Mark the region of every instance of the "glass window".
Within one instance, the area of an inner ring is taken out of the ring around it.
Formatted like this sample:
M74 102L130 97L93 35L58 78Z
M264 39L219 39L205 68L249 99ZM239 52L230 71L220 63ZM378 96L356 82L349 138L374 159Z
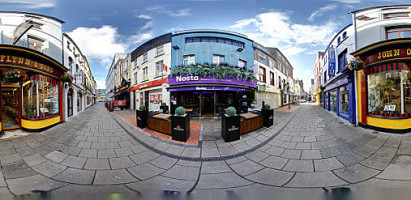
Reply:
M274 61L271 59L269 59L269 67L272 69L274 69Z
M349 101L348 96L349 98L348 87L346 86L339 88L340 96L339 98L340 102L339 107L340 105L340 110L339 108L340 113L347 115L349 115Z
M266 80L266 69L262 67L259 67L259 81L264 82L265 84Z
M347 36L347 32L344 32L342 36L344 40Z
M240 59L238 62L238 67L243 68L245 68L247 66L247 62L243 60Z
M340 71L346 68L347 64L347 58L346 60L347 50L344 50L338 57L338 71Z
M148 60L148 54L146 52L143 56L143 62L147 62Z
M145 67L143 70L143 78L144 82L146 80L148 80L148 67Z
M386 35L387 39L404 38L410 38L411 36L411 26L407 26L403 27L397 27L387 28L386 31Z
M137 84L138 80L138 76L137 72L135 73L134 74L135 79L133 80L135 80L135 84Z
M160 46L162 47L158 47L157 50L157 56L163 55L164 53L164 46Z
M265 55L264 55L260 53L259 56L259 62L264 63L266 58Z
M270 72L270 85L274 86L275 85L274 74L273 72Z
M396 13L388 13L384 14L384 19L400 18L405 18L409 17L407 18L411 17L411 16L410 12L398 12Z
M38 51L44 53L44 49L43 48L44 44L44 40L42 40L33 36L28 36L27 40L28 44L29 49L30 48Z
M183 56L183 65L185 66L190 65L194 65L195 63L195 55L185 55L187 56Z
M155 67L156 65L156 77L159 76L163 75L163 61L158 61L160 62L156 62Z
M225 56L221 55L213 55L213 64L218 65L225 63Z
M392 70L368 75L368 112L376 114L391 114L395 115L409 113L411 112L411 104L410 89L411 75L409 70Z

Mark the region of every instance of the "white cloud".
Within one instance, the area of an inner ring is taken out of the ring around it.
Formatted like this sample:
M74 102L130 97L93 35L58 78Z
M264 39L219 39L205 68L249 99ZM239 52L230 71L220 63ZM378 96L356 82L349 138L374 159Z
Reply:
M307 50L308 49L296 46L292 46L288 45L289 46L286 46L280 49L280 50L286 57L296 55L302 52Z
M165 14L172 17L184 17L191 16L191 10L192 9L188 8L177 10L171 10L165 7L161 6L151 6L153 7L149 7L145 9L150 12L154 12L158 14Z
M152 18L148 15L140 14L142 15L135 16L142 19L150 20Z
M97 85L97 89L106 89L105 83L107 82L104 81L96 80Z
M153 36L151 32L145 32L147 33L142 33L134 35L133 35L127 40L129 41L133 44L137 44L143 42L152 38L153 38Z
M56 3L56 0L35 0L37 1L29 0L0 0L0 4L4 3L5 4L11 5L16 8L19 9L38 9L51 8L55 7Z
M251 38L257 41L264 41L264 46L296 45L310 45L312 46L320 44L327 44L334 35L338 27L337 23L331 21L321 25L309 24L293 24L288 14L280 12L267 12L259 14L254 18L241 20L238 21L229 28L240 29L247 28L248 31L244 30L240 32L248 32L247 35Z
M333 1L341 3L352 4L356 4L361 2L361 0L330 0Z
M323 15L326 12L334 10L338 7L336 4L332 4L330 5L329 5L322 7L311 14L308 19L310 21L314 21L315 16L316 17L319 17Z
M107 25L105 25L99 28L79 27L72 31L67 33L75 42L79 47L84 55L89 59L93 59L97 60L102 64L108 65L107 64L111 63L112 57L115 53L124 53L128 45L124 43L121 37L117 32L117 28Z

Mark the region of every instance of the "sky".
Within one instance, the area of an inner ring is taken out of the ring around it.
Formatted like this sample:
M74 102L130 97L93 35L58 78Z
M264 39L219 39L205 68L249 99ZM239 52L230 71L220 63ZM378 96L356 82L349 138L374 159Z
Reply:
M147 0L118 0L114 1L102 0L0 0L1 10L10 11L22 11L43 14L55 17L64 21L63 30L74 40L88 60L99 89L104 89L106 75L115 53L127 54L148 40L166 33L191 29L221 29L239 32L246 35L253 40L267 47L276 47L283 52L293 67L294 79L304 79L304 89L308 92L313 76L313 69L317 51L324 51L331 40L339 30L352 23L351 11L363 8L388 5L411 4L411 0Z

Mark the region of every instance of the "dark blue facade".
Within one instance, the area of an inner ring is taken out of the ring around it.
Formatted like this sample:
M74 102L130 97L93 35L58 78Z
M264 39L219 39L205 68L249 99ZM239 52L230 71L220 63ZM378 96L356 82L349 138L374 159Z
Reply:
M335 114L347 120L351 123L355 123L356 113L355 87L354 80L354 72L347 69L345 69L336 77L326 85L323 91L323 95L324 103L323 105L324 109L331 110L331 104L330 99L331 101L330 95L332 91L336 91L336 111L333 111ZM344 113L342 108L343 106L341 91L348 94L348 113Z

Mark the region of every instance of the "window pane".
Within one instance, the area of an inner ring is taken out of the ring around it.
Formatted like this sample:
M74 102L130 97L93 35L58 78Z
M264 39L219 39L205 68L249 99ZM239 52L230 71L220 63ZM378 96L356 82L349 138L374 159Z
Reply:
M36 91L36 81L26 81L28 82L24 83L23 90L23 109L22 114L23 116L32 117L37 116L37 112Z
M403 70L402 73L403 81L404 99L404 113L411 113L411 72L408 70Z
M340 90L340 113L342 113L348 115L349 115L349 108L348 93L348 89L346 85L345 87L341 87Z

